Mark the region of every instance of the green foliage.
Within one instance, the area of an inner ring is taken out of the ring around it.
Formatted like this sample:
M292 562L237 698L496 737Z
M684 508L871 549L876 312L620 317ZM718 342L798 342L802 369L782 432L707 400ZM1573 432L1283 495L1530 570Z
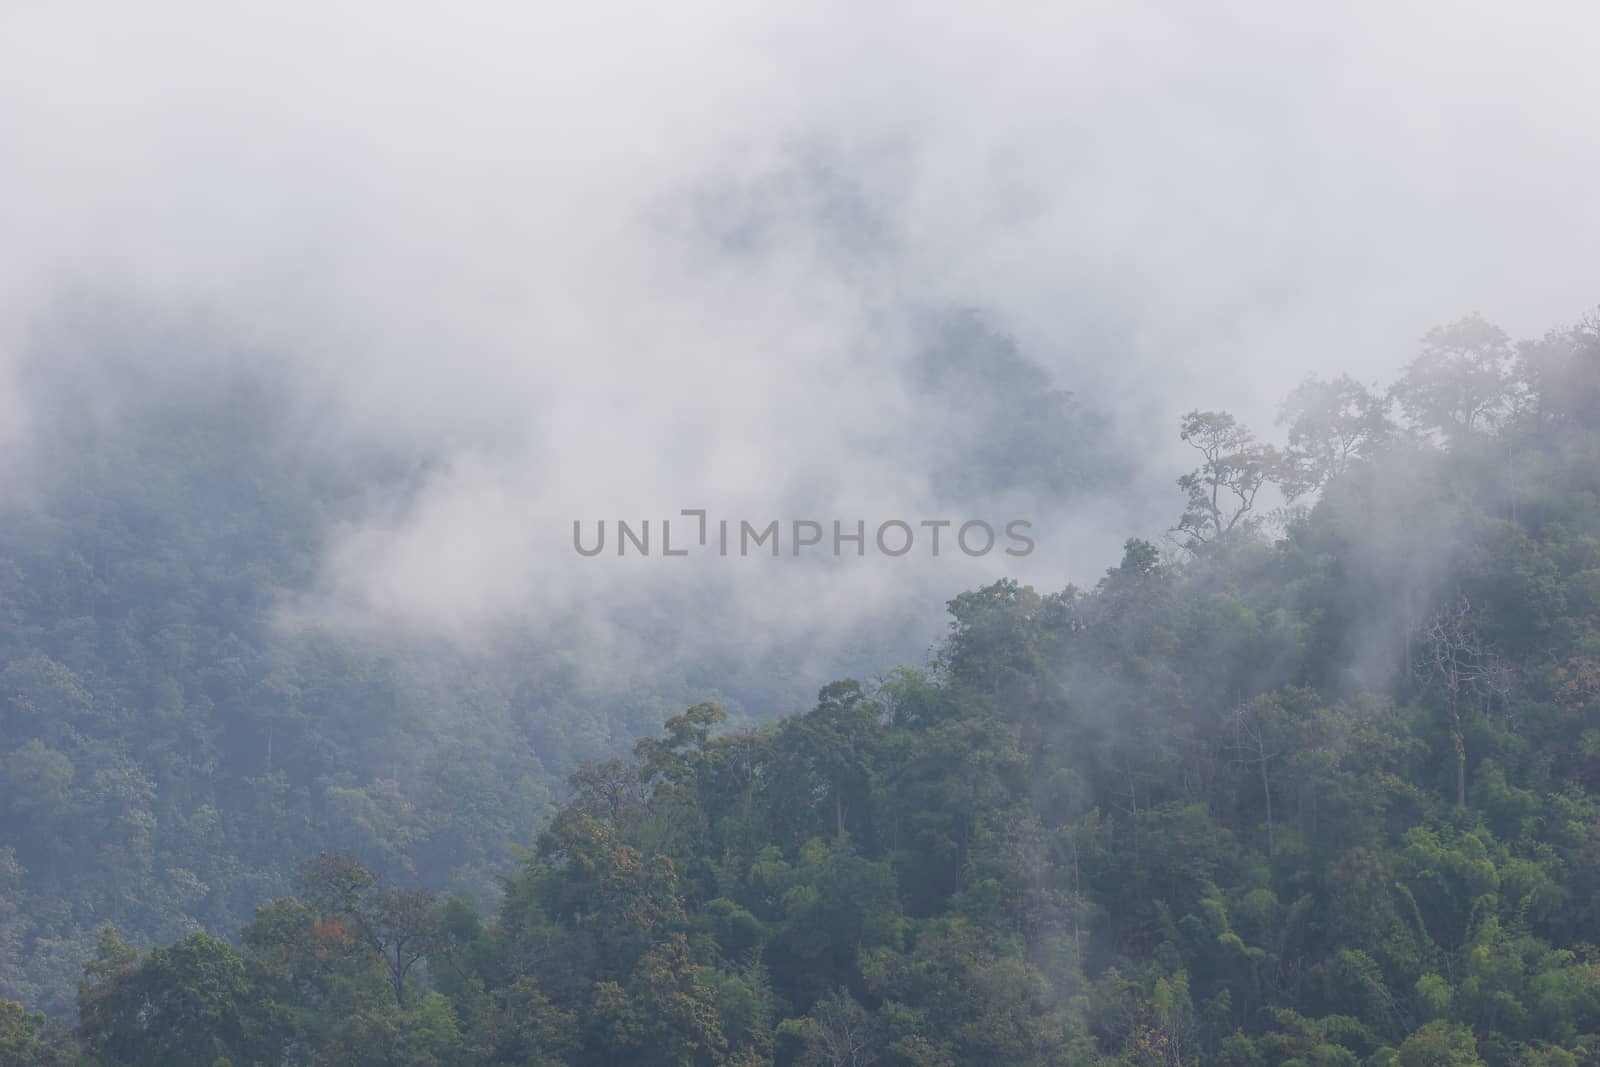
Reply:
M12 1001L0 1000L0 1064L34 1067L72 1067L77 1061L77 1053L65 1028L57 1021L48 1019L43 1013L27 1011L22 1005Z
M76 960L9 900L18 886L64 883L81 840L52 847L52 828L91 826L93 841L116 841L136 890L90 892L113 915L158 884L167 903L194 908L218 891L280 894L276 881L245 878L214 861L219 840L310 822L328 849L304 866L297 893L260 907L234 945L197 931L145 953L106 929L83 970L76 1051L40 1017L0 1004L0 1050L47 1064L79 1051L101 1067L155 1063L493 1065L889 1065L1224 1064L1236 1067L1580 1064L1600 1054L1600 629L1599 414L1567 394L1596 380L1591 326L1515 350L1488 325L1472 320L1435 333L1394 394L1414 433L1394 429L1379 398L1345 379L1303 387L1290 407L1290 454L1272 456L1224 413L1193 413L1184 426L1204 465L1186 480L1193 551L1170 559L1138 539L1094 587L1044 594L1007 579L953 598L949 633L929 668L825 686L809 712L747 730L709 700L668 718L632 752L578 765L566 794L489 908L416 888L417 856L455 854L437 836L509 817L472 764L490 753L460 749L436 783L459 783L470 817L399 785L330 767L312 805L302 782L262 766L247 785L176 804L171 789L187 775L93 736L119 713L102 680L55 643L5 666L6 800L28 816L0 871L0 968L26 942L32 959ZM198 690L164 671L141 683L145 725L180 741ZM1317 499L1263 539L1253 493L1287 470ZM144 653L182 659L196 635L175 623ZM1433 640L1449 640L1457 679L1426 668ZM53 559L67 590L81 590L83 560ZM316 685L333 700L342 659Z

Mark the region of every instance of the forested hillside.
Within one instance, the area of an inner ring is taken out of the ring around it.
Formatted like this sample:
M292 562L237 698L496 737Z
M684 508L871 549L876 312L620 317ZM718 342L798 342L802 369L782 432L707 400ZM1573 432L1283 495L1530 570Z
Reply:
M315 589L333 531L386 510L402 510L438 463L400 450L323 442L316 407L271 377L267 361L239 355L208 326L85 300L40 341L23 383L32 419L28 463L43 475L0 499L0 997L68 1018L76 981L106 923L144 947L199 929L232 935L263 901L292 891L294 865L323 847L343 849L399 881L489 904L518 847L531 847L567 774L581 761L622 752L688 703L715 698L740 726L806 702L817 684L795 641L755 650L725 637L734 620L716 586L684 594L645 588L627 602L579 605L588 617L651 647L637 661L586 646L587 630L556 606L530 604L539 626L513 619L488 642L457 644L402 633L377 636L284 613ZM930 421L960 401L971 424L949 428L950 455L927 458L940 485L1042 490L1059 497L1117 469L1088 446L1088 418L1001 338L968 315L930 325L917 386ZM895 617L835 618L829 639L850 653L821 657L847 669L880 670L926 649L938 626L901 605ZM1017 466L1016 455L1073 456L1099 473L1079 473L1062 461ZM674 616L716 620L687 631L670 625ZM1008 417L1027 400L1035 417ZM988 453L961 445L982 438Z
M281 397L255 380L228 375L151 381L137 343L89 368L63 358L40 370L31 394L40 431L37 459L55 474L21 499L0 502L0 996L57 1012L71 1012L71 989L99 926L110 922L141 941L171 939L191 929L235 930L260 900L288 890L287 863L329 839L397 870L420 863L464 890L506 859L491 840L543 815L550 790L538 757L505 724L506 698L441 656L429 671L327 634L292 644L273 631L273 600L311 580L319 528L348 507L359 479L382 486L404 476L404 469L329 471L293 462ZM88 370L108 382L116 412L86 410L76 389ZM434 709L447 702L458 737L448 737Z
M718 704L697 703L622 758L586 763L491 910L415 888L414 871L362 856L303 809L268 766L240 786L283 796L274 805L245 805L206 778L213 740L119 719L98 678L160 688L159 662L205 661L203 698L223 710L252 675L248 635L212 633L196 618L145 619L137 568L124 576L127 623L101 613L53 637L60 656L28 656L6 668L6 735L33 738L6 756L6 804L29 806L29 834L4 862L44 870L68 903L82 825L116 827L127 881L91 903L104 925L79 987L76 1031L10 1004L0 1009L0 1061L7 1064L832 1065L1224 1064L1562 1065L1600 1062L1600 335L1591 323L1518 346L1478 319L1430 333L1423 352L1386 396L1344 379L1307 383L1285 405L1286 446L1263 446L1227 414L1195 411L1181 429L1198 456L1174 554L1139 539L1096 585L1043 594L1006 580L951 600L949 634L934 662L877 684L831 683L808 714L735 730ZM183 887L209 873L206 841L279 834L305 851L292 896L239 868L230 892L260 905L237 938L217 924L145 954L113 929L146 908L182 909ZM534 818L543 795L508 791L523 753L459 751L437 766L436 864L462 863L449 820L475 804L507 823ZM143 743L179 754L165 771L207 798L195 856L161 854L150 841L152 784L127 764ZM295 684L281 714L335 697L350 674L399 669L333 659ZM383 758L386 746L328 737L314 744L328 761ZM8 894L1 960L17 960L17 897ZM12 642L38 607L8 598ZM1268 515L1261 503L1275 488L1296 504ZM132 625L157 637L137 644L116 635Z

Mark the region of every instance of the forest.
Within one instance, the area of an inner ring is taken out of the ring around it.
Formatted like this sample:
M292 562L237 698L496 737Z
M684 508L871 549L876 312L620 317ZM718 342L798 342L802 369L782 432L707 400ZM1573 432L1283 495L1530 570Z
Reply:
M927 662L822 684L810 711L778 719L725 705L748 676L700 668L618 708L604 726L577 721L571 680L500 681L466 661L433 670L330 640L289 661L269 638L260 602L306 573L317 515L398 470L309 471L264 463L260 397L222 391L176 434L138 436L136 448L63 437L51 445L72 486L0 535L0 1063L10 1067L622 1067L1010 1067L1150 1065L1439 1067L1600 1065L1600 318L1520 343L1476 315L1430 331L1399 379L1383 390L1343 377L1309 379L1284 401L1276 445L1224 411L1192 410L1177 429L1193 455L1165 541L1129 538L1121 561L1091 585L1042 591L1006 578L951 598L945 635ZM198 483L218 505L199 515L184 501ZM428 713L443 703L462 711L447 732Z

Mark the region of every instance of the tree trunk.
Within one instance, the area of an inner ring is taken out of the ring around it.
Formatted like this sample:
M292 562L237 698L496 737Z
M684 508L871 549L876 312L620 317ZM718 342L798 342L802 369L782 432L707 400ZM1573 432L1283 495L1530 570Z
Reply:
M1272 798L1266 760L1262 759L1259 764L1261 777L1264 793L1268 835L1269 857L1275 854L1275 836L1272 806Z

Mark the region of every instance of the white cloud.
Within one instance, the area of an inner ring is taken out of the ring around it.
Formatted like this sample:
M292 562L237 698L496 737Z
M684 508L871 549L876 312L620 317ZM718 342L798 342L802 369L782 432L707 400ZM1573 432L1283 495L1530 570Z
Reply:
M82 285L155 308L202 309L301 384L322 447L397 446L439 460L424 491L332 536L320 591L294 611L473 635L534 602L576 605L673 579L633 567L579 568L565 545L571 518L660 516L697 503L756 518L791 515L800 500L826 517L922 517L928 473L886 442L916 402L903 387L906 304L980 305L1065 385L1116 411L1164 485L1179 461L1171 430L1184 407L1231 407L1264 424L1278 396L1313 369L1387 378L1428 325L1476 309L1522 335L1574 317L1595 301L1600 139L1587 136L1596 16L1589 8L1362 4L1303 8L1254 2L1210 6L1098 3L981 9L954 4L478 6L469 12L422 5L36 5L0 16L0 233L0 372L13 365L59 293ZM882 608L908 583L954 591L1000 567L924 569L915 584L882 563L815 573L772 567L728 577L741 618L769 633ZM1081 502L1058 514L1032 568L1047 586L1091 577L1169 501ZM0 387L0 429L20 439L28 415Z

